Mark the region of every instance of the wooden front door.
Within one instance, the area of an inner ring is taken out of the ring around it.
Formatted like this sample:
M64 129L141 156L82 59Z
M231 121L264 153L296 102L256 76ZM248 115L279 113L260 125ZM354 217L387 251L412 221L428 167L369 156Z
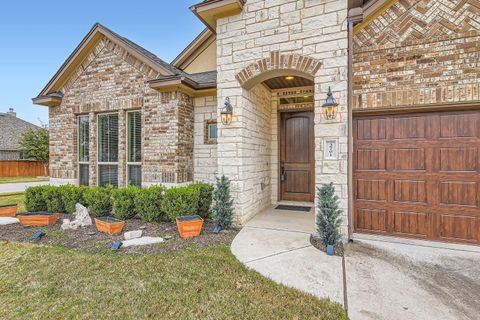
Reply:
M355 117L353 130L354 140L354 223L355 231L388 235L455 242L480 243L480 111L461 111L455 112L420 113L389 116Z
M285 113L281 113L280 138L280 196L281 200L297 201L314 201L314 142L313 119L313 112L289 112Z

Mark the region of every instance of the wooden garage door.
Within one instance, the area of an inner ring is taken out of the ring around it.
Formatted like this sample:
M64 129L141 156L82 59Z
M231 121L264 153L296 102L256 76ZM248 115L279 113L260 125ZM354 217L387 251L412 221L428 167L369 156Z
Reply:
M354 231L359 232L457 242L480 243L480 111L432 113L384 116L355 117L354 125Z

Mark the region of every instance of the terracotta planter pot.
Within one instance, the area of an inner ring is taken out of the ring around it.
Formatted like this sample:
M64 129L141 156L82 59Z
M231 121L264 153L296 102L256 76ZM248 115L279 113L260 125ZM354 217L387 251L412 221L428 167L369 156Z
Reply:
M98 231L106 233L110 235L121 233L125 225L125 221L120 220L112 217L100 217L102 218L97 218L93 219L95 220L96 227Z
M37 212L35 213L26 213L18 214L17 217L18 218L21 225L28 226L43 226L52 225L56 223L59 217L59 213Z
M0 206L0 217L15 217L17 212L17 204L10 204L8 205L4 205Z
M180 235L183 239L195 237L199 236L201 232L204 221L200 216L196 215L192 216L188 216L178 217L176 220L177 225Z

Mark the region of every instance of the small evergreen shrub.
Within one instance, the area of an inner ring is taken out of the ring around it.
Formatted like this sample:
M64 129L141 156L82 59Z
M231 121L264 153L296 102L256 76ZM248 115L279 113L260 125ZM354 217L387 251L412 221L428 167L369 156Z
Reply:
M84 194L85 200L88 206L89 212L92 216L96 217L107 216L111 214L113 205L112 196L113 187L111 186L103 187L99 187L89 187Z
M172 188L165 190L164 197L162 203L162 207L165 212L171 221L175 222L177 217L184 216L194 215L198 213L198 206L199 194L198 189L191 186L177 187L179 188Z
M87 205L84 196L85 193L88 189L88 187L84 186L65 185L60 187L59 186L64 208L66 213L74 213L76 210L76 204L79 203L85 206Z
M151 187L140 190L135 199L135 205L136 211L141 218L143 220L147 222L156 222L161 221L166 219L166 214L162 207L163 198L163 194L166 189L162 186L151 186Z
M342 220L340 217L343 211L338 208L338 197L335 193L335 189L332 182L329 184L324 184L321 188L317 188L318 202L318 206L319 212L316 218L317 227L321 240L325 246L338 244L341 240L341 236L339 230Z
M133 218L138 213L135 203L136 198L143 190L138 187L134 186L129 186L125 188L114 189L112 193L113 203L113 213L116 218L124 220Z
M195 190L198 194L198 205L197 214L203 218L207 219L211 217L211 208L213 197L212 199L213 193L213 185L201 182L196 182L188 187Z
M221 226L222 229L230 229L232 225L233 207L233 201L230 194L230 182L228 178L223 175L221 178L217 178L216 188L213 193L213 198L214 204L212 212L213 214L213 218L217 225Z
M45 186L33 186L35 187L30 187L26 189L25 196L25 205L26 209L28 212L32 212L47 211L47 205L45 200L44 193Z
M62 199L62 195L60 189L60 187L52 186L44 186L43 196L45 200L47 208L47 211L54 213L64 213L65 211L64 205Z

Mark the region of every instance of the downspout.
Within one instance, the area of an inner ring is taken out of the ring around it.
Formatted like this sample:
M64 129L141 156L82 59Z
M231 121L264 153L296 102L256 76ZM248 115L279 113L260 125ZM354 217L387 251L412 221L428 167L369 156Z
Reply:
M355 24L361 22L363 19L363 10L360 6L349 10L348 15L348 101L348 173L348 200L349 204L348 209L348 240L353 242L353 231L354 233L353 220L354 217L353 212L353 170L353 109L352 111L353 103L353 60L354 56L353 51L353 29Z

